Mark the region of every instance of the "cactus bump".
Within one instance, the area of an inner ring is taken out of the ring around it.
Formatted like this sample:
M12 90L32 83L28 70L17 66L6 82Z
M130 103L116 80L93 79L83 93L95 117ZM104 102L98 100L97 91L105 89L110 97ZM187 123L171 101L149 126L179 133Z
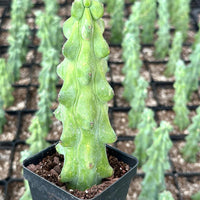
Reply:
M58 97L59 105L55 113L56 117L63 123L63 130L59 144L55 147L59 153L64 155L64 165L60 177L61 182L66 182L69 188L75 188L80 190L84 190L96 184L99 184L103 178L109 177L113 174L113 170L108 162L105 143L112 143L116 140L116 136L110 124L108 113L108 107L107 103L113 96L113 91L106 79L105 74L107 71L107 62L106 58L109 54L109 48L103 37L104 25L102 18L104 11L102 3L97 0L75 0L72 6L71 12L71 16L64 24L64 36L68 39L63 48L64 61L59 65L57 70L58 74L64 81L64 82Z

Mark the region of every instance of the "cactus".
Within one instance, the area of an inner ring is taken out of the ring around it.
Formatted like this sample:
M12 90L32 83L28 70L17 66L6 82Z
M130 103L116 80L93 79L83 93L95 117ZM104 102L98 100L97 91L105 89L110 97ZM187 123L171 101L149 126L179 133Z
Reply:
M42 69L39 76L39 80L40 86L38 92L40 99L44 97L39 93L42 93L44 89L45 90L49 91L51 101L55 101L57 93L56 88L57 79L56 68L55 66L59 63L60 47L61 49L62 39L61 28L59 23L60 19L56 14L57 10L56 12L52 11L54 6L56 10L58 6L57 1L53 1L45 0L45 12L37 12L36 17L36 23L39 28L39 32L38 30L37 35L40 39L41 41L38 51L42 53L42 61L41 63Z
M108 116L108 107L106 102L110 100L113 96L113 91L106 80L105 74L107 71L107 63L106 58L109 53L109 48L102 35L104 30L104 24L102 18L104 9L102 4L97 0L75 0L72 6L71 17L64 23L64 34L68 39L63 48L63 53L65 57L64 61L59 65L57 70L58 74L64 81L63 86L59 94L59 106L55 112L56 116L63 124L63 131L61 137L61 141L56 147L57 151L65 156L64 166L60 175L62 182L66 182L69 188L76 188L80 190L84 190L95 184L99 184L103 178L113 175L113 170L109 164L106 154L106 149L105 144L115 142L116 136L110 124Z
M38 108L39 108L36 114L36 115L40 116L40 122L42 125L43 129L45 129L46 128L49 132L49 128L51 124L52 111L50 109L51 105L51 101L49 92L47 90L43 90L40 94L41 94L40 99L38 103Z
M168 153L171 147L172 147L172 143L169 137L169 133L172 129L172 127L166 122L162 121L159 128L156 129L153 136L153 143L151 146L147 151L148 159L146 163L144 164L142 168L145 173L145 178L143 179L142 186L142 190L140 194L138 199L141 200L153 200L158 199L158 197L159 193L165 189L165 178L164 174L165 170L169 169L170 165L168 159Z
M27 24L26 25L26 20L25 18L27 13L31 7L32 5L30 0L15 0L12 2L11 19L11 26L9 38L8 37L9 47L8 51L9 57L7 63L8 68L9 72L13 76L10 76L11 81L13 82L19 79L19 69L25 61L26 56L27 52L27 47L29 43L29 39L28 38L30 34L29 28Z
M139 166L142 166L145 162L147 159L147 155L146 151L150 146L152 144L153 138L153 133L155 126L156 128L156 123L154 119L154 112L151 110L147 108L145 108L143 112L141 121L138 125L137 128L139 131L139 132L136 136L136 137L134 141L135 146L135 150L133 153L134 156L138 158L139 162Z
M106 9L108 13L112 13L113 9L115 5L115 1L111 0L102 0L104 4L105 2L107 6L107 9Z
M3 131L3 127L6 122L5 113L3 109L3 102L0 97L0 133L1 135Z
M42 53L42 54L46 53L47 55L47 49L53 48L60 53L60 50L63 38L61 32L60 21L61 21L60 17L57 16L52 13L49 13L48 8L48 7L45 3L45 12L38 11L36 14L36 24L39 28L37 35L40 39L41 40L40 45L38 51ZM59 60L59 56L58 56L56 60Z
M50 145L45 141L45 139L47 135L48 131L43 125L43 119L39 119L43 116L41 115L36 115L33 119L29 128L30 133L31 131L31 135L26 141L26 143L30 145L30 146L29 150L22 151L21 153L21 157L20 162L22 163L24 159L25 159L28 157L37 153L45 148L46 148ZM23 195L20 199L21 200L28 200L32 199L30 190L29 186L28 181L25 180L24 183L25 187L25 191Z
M176 32L173 40L172 47L169 52L169 60L166 66L167 67L164 73L165 73L165 75L169 77L169 76L173 76L174 75L177 61L179 60L182 49L183 38L181 32Z
M56 86L57 80L56 67L55 67L59 62L59 53L55 49L51 48L43 54L43 58L41 63L42 69L40 72L39 77L39 81L40 85L38 90L38 94L40 98L43 98L43 95L41 94L44 90L48 91L50 100L53 101L55 100L57 95Z
M172 195L169 191L163 191L163 192L159 194L159 196L158 200L174 200L173 196Z
M165 57L168 53L169 46L170 40L170 28L169 19L168 4L168 0L158 0L159 5L158 10L158 14L159 16L158 21L159 29L157 35L158 33L158 38L155 43L155 49L156 47L155 54L155 55L157 58L164 59Z
M194 50L196 46L196 45L200 44L200 30L199 28L198 32L196 33L194 42L192 46L193 51ZM200 24L199 22L198 26L200 29Z
M49 14L50 15L55 15L56 17L59 8L58 1L56 0L43 0L45 3L45 12Z
M154 32L156 17L156 10L157 6L156 4L156 0L142 0L141 11L141 24L143 28L142 35L141 35L143 43L148 44L153 42Z
M197 194L192 195L191 199L194 200L199 200L200 198L200 192L195 193Z
M147 96L147 92L148 82L144 80L144 78L143 77L139 77L139 79L137 81L137 86L134 91L134 96L130 103L131 107L131 111L130 109L128 116L129 120L129 126L132 128L136 128L141 119L143 111L144 111L145 105L145 100Z
M2 59L1 57L0 62L0 88L1 88L0 92L0 96L3 102L3 107L6 108L13 104L14 99L12 94L13 90L12 86L10 82L10 75L7 69L6 70L6 66L5 59Z
M31 126L29 127L29 131L32 133L30 137L26 140L26 143L30 145L29 151L31 155L37 153L43 149L49 146L49 145L45 140L46 137L48 132L44 127L42 121L43 120L39 118L41 117L36 115L33 119L31 123Z
M181 59L177 63L175 74L176 80L174 84L175 91L174 100L174 104L175 102L173 109L174 110L176 115L174 120L174 124L176 124L179 128L181 130L186 129L189 124L190 123L188 115L189 113L189 111L187 107L187 81L186 83L187 75L186 67Z
M123 67L122 71L125 75L125 79L123 83L124 89L124 91L123 96L130 102L134 95L134 91L137 86L137 79L139 78L140 74L139 72L142 65L142 62L140 58L140 32L139 28L140 10L141 3L140 2L136 2L132 7L132 12L129 18L126 22L123 34L124 35L122 44L123 50L123 59L125 63L124 67Z
M124 24L123 18L124 16L124 0L116 0L113 9L112 7L111 18L111 39L111 43L116 44L120 44L122 41L122 32Z
M200 148L198 144L199 144L200 140L200 127L199 123L200 117L200 107L198 107L196 111L197 113L197 114L192 120L192 124L189 126L188 130L189 134L186 138L186 143L182 150L181 151L183 155L184 159L190 162L196 162L196 157L198 152L200 152Z
M131 68L134 65L133 69L138 69L138 72L142 64L141 60L140 59L140 33L139 26L140 20L139 22L140 16L140 11L141 3L139 2L137 2L132 6L131 11L132 9L131 15L130 15L128 20L126 21L123 33L123 40L122 44L123 50L123 59L125 63L125 66L122 71L125 75L127 70L128 72L130 67Z
M176 30L181 32L183 36L184 41L185 40L187 36L187 32L189 27L189 22L190 18L189 14L190 8L190 0L178 0L174 1L170 1L170 9L171 23L175 28Z
M190 56L190 61L191 61L189 65L187 67L187 97L190 98L192 92L198 89L198 81L200 74L199 65L200 67L200 53L199 55L200 49L200 44L196 45L196 46L194 50Z

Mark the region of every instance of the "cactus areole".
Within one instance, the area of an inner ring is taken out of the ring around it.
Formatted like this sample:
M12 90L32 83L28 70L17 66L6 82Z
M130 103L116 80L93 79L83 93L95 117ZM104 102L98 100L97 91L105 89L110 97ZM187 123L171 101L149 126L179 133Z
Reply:
M107 63L106 58L109 53L109 48L102 35L104 30L104 23L101 18L104 12L103 5L97 0L75 0L72 6L71 12L71 16L64 24L64 36L68 39L63 48L64 61L58 66L57 73L64 81L63 86L58 96L59 106L55 112L56 118L63 122L63 130L59 144L55 147L59 153L64 155L64 165L60 177L61 182L66 182L68 187L73 189L84 190L96 184L99 184L103 178L112 176L113 170L109 164L106 152L106 143L112 143L116 140L116 136L110 124L108 113L107 101L111 100L113 96L113 91L106 79L105 75L107 71Z

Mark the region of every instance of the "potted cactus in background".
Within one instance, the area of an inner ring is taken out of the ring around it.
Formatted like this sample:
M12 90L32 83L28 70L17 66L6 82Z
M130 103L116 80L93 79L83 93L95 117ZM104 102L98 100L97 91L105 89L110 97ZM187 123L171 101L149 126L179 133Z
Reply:
M72 6L71 17L64 23L64 34L68 40L65 44L63 50L64 60L58 67L57 73L64 81L63 86L59 94L58 99L60 104L55 112L56 117L63 123L63 132L60 139L60 143L56 145L56 151L64 156L64 165L60 174L60 181L66 184L67 188L72 190L76 189L83 191L93 186L101 183L102 179L113 176L113 169L109 164L106 152L106 144L115 142L116 136L109 122L107 102L113 97L113 91L106 80L107 64L106 58L109 53L109 48L102 35L104 30L104 24L102 18L104 9L102 4L97 0L75 0ZM24 176L28 179L30 186L33 200L43 199L43 200L52 198L55 199L79 199L71 194L57 187L53 184L39 177L30 170L30 165L27 169L28 164L38 164L43 157L55 152L55 145L49 148L24 162ZM129 165L130 170L110 187L93 199L103 199L107 200L112 199L125 200L131 178L136 172L137 160L131 156L125 154L114 148L107 146L108 153ZM41 184L43 187L41 191Z

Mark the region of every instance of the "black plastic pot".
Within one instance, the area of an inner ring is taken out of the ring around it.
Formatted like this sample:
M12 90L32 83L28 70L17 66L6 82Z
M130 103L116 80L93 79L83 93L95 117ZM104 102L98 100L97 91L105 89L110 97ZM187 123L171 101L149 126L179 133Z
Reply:
M38 164L42 159L48 155L50 155L56 151L55 148L55 144L50 147L42 151L34 156L29 158L24 161L23 166L24 177L28 180L33 200L80 200L80 199L65 191L60 188L52 183L41 177L29 170L27 167L30 164ZM127 195L130 182L134 175L136 174L138 162L136 158L132 157L132 156L118 150L118 149L108 146L107 147L107 148L110 154L118 158L119 161L122 161L126 163L130 166L130 170L127 173L101 193L93 198L91 199L94 200L125 200Z

